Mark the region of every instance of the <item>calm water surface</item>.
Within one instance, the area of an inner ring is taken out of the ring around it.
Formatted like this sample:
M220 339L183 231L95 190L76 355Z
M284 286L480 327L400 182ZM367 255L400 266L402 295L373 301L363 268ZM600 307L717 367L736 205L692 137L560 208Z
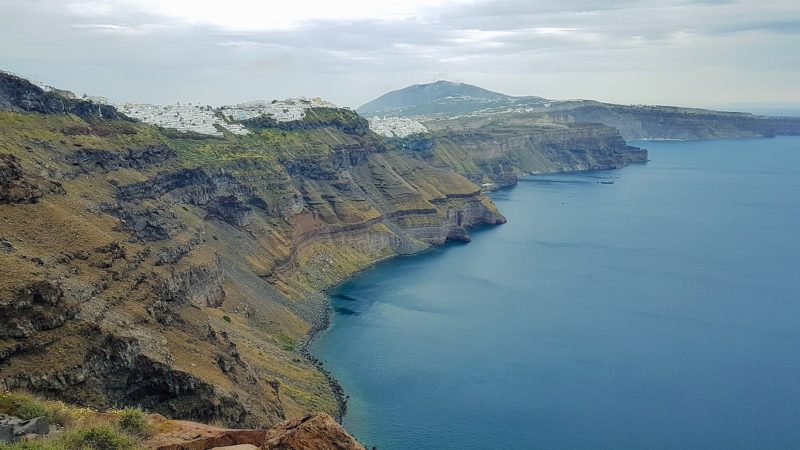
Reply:
M529 177L513 189L493 195L509 224L474 233L472 244L447 246L422 255L392 260L360 275L335 291L333 325L314 342L312 351L325 362L351 396L345 426L362 441L379 449L795 449L800 448L800 148L800 137L759 140L639 143L649 149L651 162L614 171Z

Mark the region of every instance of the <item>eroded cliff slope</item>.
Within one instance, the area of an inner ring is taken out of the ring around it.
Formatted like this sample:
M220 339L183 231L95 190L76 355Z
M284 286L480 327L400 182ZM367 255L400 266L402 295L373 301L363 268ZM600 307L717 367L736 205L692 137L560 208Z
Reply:
M336 399L325 375L299 353L300 344L328 308L319 290L383 258L424 249L451 239L468 239L468 227L505 221L479 187L452 171L428 165L422 158L397 150L369 131L364 120L351 111L320 108L309 112L302 121L277 124L266 119L246 124L253 132L243 137L227 133L221 138L163 130L128 119L111 108L56 97L23 80L3 73L0 77L0 347L0 388L21 388L96 407L138 406L173 417L224 423L229 426L263 426L311 412L337 413Z

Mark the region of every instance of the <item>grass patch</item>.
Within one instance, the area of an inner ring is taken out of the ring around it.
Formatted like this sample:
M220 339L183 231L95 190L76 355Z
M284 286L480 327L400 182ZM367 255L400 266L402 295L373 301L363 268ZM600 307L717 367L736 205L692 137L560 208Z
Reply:
M61 439L56 438L56 442L66 444L65 448L85 450L134 450L137 446L135 439L118 428L112 425L100 425L102 426L68 432Z
M103 413L87 408L72 407L60 402L43 399L35 395L23 392L0 392L0 413L25 419L31 419L37 417L47 417L50 423L59 426L59 432L38 439L10 444L0 443L0 450L131 450L139 448L138 442L152 435L154 430L143 411L131 408L107 413Z
M117 426L110 424L104 424L98 426L69 430L57 436L40 439L9 444L0 444L0 450L134 450L139 448L136 439L122 430Z
M144 412L138 409L131 408L127 408L119 412L116 423L119 428L130 435L142 437L146 437L153 434L153 430L147 420Z
M278 336L279 342L283 350L292 352L295 351L296 345L296 341L289 336L283 333Z
M46 400L33 395L15 392L2 392L0 395L0 413L25 419L31 419L44 416L51 423L63 426L68 426L74 424L81 414L81 409L71 409L61 402Z

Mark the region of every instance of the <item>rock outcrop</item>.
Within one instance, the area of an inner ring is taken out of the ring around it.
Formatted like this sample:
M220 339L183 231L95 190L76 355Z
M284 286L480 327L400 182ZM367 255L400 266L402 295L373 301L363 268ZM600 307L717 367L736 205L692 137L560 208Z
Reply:
M0 154L0 204L6 203L37 203L45 194L56 193L64 193L63 187L57 182L45 180L41 177L25 173L16 156L7 154Z
M335 422L331 416L324 414L309 416L284 422L274 427L267 432L265 441L261 448L267 450L364 450L364 447L351 436L346 433L339 424Z
M17 110L53 114L74 114L80 117L89 118L121 119L126 118L113 107L108 105L94 103L90 101L70 98L63 95L57 90L47 91L25 79L5 72L0 72L0 111L4 110L11 111Z
M15 417L0 414L0 443L16 442L28 436L42 436L48 434L50 431L49 423L46 417L37 417L30 419L22 419Z
M144 444L145 448L156 450L222 450L226 449L299 450L364 450L364 447L351 436L328 414L316 414L282 422L270 429L227 429L183 421L164 421L160 418L156 421L165 424L160 427L166 430L148 439Z

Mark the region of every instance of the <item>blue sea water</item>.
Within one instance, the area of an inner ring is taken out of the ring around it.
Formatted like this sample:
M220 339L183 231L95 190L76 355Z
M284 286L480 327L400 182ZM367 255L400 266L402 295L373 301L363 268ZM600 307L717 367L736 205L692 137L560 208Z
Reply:
M312 351L341 382L351 400L344 425L365 444L384 449L800 449L800 138L769 139L635 143L650 149L650 163L613 171L535 176L522 179L516 188L492 195L509 223L473 233L471 244L450 245L417 256L395 259L362 273L333 292L334 315L331 327L313 342Z

